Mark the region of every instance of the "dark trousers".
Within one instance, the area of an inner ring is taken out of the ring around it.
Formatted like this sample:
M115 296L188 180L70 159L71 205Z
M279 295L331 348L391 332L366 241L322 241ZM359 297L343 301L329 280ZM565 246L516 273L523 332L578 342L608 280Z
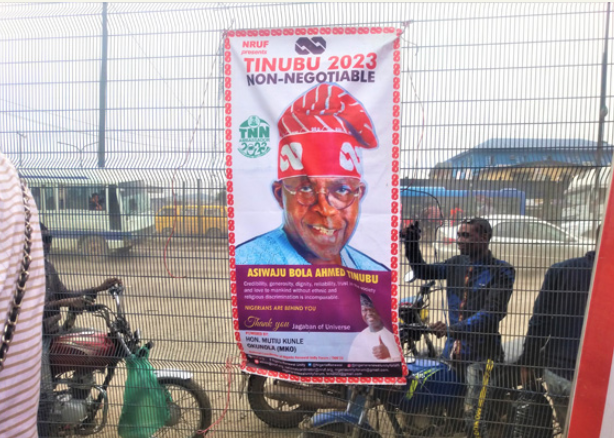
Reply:
M43 339L43 350L41 368L41 374L40 397L37 421L39 438L46 438L50 436L50 430L51 412L53 408L53 399L54 401L52 374L49 360L50 358L50 349L52 341L52 337L44 334Z

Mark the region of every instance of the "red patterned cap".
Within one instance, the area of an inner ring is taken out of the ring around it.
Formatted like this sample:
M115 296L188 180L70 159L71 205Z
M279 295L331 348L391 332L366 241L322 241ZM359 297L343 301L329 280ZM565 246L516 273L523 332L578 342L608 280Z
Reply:
M378 143L373 124L364 107L344 89L335 84L323 83L309 90L293 102L284 112L278 122L280 141L278 155L278 178L282 179L297 176L335 176L360 178L362 173L362 148L376 148Z

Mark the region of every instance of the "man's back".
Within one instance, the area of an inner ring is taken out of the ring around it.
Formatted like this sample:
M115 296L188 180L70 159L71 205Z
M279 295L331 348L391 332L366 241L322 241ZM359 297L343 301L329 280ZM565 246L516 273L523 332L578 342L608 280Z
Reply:
M542 288L534 306L533 316L529 324L522 362L528 365L542 365L570 381L573 377L583 324L595 255L593 250L583 257L570 259L552 266L546 274ZM544 364L540 364L540 349L545 343Z

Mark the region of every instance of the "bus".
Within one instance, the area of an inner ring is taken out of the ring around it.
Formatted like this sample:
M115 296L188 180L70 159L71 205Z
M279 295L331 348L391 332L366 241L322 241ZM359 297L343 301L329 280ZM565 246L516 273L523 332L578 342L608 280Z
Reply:
M40 219L49 229L54 239L53 248L59 250L75 251L84 255L106 255L112 253L127 253L138 240L149 235L154 229L154 216L151 211L149 193L143 180L126 178L123 172L105 169L51 170L25 169L20 172L20 177L27 182L39 211Z

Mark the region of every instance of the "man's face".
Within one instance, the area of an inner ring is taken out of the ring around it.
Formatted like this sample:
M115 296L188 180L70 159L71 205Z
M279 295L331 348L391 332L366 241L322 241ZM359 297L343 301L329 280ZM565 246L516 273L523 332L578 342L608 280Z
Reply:
M470 256L475 255L488 248L488 238L484 234L480 234L474 225L466 224L461 224L457 233L457 245L461 254L463 255Z
M377 311L374 307L369 306L361 305L361 312L363 320L369 327L370 331L375 332L379 331L383 328L383 324L379 315Z
M357 178L323 177L292 177L273 183L273 194L284 211L284 229L292 243L305 259L314 264L341 264L340 252L347 243L354 232L358 219L360 202L365 190L364 184Z

